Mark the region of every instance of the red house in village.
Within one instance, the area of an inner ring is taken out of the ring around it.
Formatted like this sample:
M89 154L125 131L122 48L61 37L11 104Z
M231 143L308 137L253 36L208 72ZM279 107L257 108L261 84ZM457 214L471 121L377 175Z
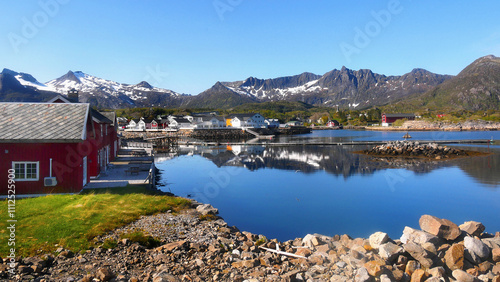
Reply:
M117 123L116 114L113 112L100 112L91 108L89 108L94 130L96 134L94 140L94 149L90 156L92 160L89 170L89 174L91 178L98 178L101 172L105 172L108 164L115 158L120 147L120 142L117 131ZM68 98L58 95L47 102L52 103L71 103L73 102L78 103L78 91L74 90L69 92Z
M90 168L97 163L95 152L99 146L99 142L96 138L100 131L96 132L92 118L90 104L70 103L0 103L0 111L2 115L0 122L0 152L1 156L0 169L0 184L0 194L7 195L8 170L15 170L15 194L72 193L79 192L90 180Z

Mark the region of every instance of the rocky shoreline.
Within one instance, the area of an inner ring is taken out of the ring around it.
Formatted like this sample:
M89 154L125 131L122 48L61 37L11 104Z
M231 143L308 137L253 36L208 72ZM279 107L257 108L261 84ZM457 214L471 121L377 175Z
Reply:
M394 131L495 131L500 130L500 122L495 122L479 120L460 122L462 123L440 122L432 122L426 121L416 120L414 121L405 121L402 126L380 127L366 127L367 130Z
M381 145L375 146L371 149L366 150L359 152L367 155L381 157L394 157L417 158L421 158L438 160L458 158L460 157L477 156L487 155L486 153L461 149L439 145L435 143L422 143L418 141L413 142L411 141L392 141Z
M16 275L9 276L6 260L0 266L0 278L4 281L226 281L385 281L500 281L500 231L494 236L484 232L485 228L481 223L471 221L458 226L448 220L426 215L422 216L419 223L422 230L405 227L401 238L392 240L386 233L376 232L366 239L335 235L331 237L317 234L309 234L304 237L284 242L269 240L263 236L240 231L235 227L231 227L222 219L216 216L217 210L210 206L194 202L192 208L175 215L170 212L143 217L131 224L115 230L106 235L95 239L99 247L77 254L60 247L55 254L48 254L37 257L17 258L15 265ZM156 238L157 245L144 245L122 236L134 232L142 232Z

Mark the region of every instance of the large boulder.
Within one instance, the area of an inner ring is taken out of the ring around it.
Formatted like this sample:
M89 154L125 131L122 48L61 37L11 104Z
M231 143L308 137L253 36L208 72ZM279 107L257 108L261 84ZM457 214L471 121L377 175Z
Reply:
M444 259L446 264L450 270L463 269L464 263L464 245L460 244L454 244L447 250Z
M474 221L468 221L459 226L459 229L473 236L480 236L483 231L484 233L485 227L482 223Z
M384 259L390 264L401 254L405 251L400 247L393 243L389 242L386 243L379 246L379 253L380 257Z
M204 204L196 207L196 210L203 215L213 214L214 215L218 214L218 209L213 207L212 205L208 204Z
M464 238L464 245L470 255L471 255L473 262L478 263L479 263L489 258L490 252L490 250L487 245L482 242L481 240L467 236L467 237Z
M462 270L457 269L452 272L452 276L458 281L463 282L475 282L479 280L477 279L476 278L476 277Z
M425 243L429 242L437 246L441 244L442 240L436 236L424 231L419 230L406 226L403 231L403 234L400 239L402 243L407 244L405 243L412 242L421 245Z
M371 247L376 249L379 248L380 245L385 243L389 241L390 237L386 234L388 233L380 232L376 232L369 237L369 242Z
M459 227L454 223L446 219L441 219L434 216L428 215L424 215L419 219L419 224L422 230L439 237L448 240L455 240L461 233Z
M424 267L428 269L434 266L434 259L435 255L431 253L426 250L421 246L412 242L409 242L403 246L405 251L407 252Z

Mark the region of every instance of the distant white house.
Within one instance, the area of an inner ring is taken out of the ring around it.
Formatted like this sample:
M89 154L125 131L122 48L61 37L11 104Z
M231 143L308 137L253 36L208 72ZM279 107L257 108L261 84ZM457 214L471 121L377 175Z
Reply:
M143 118L139 119L132 119L126 127L127 129L131 130L135 130L139 131L147 129L146 128L146 124L143 119Z
M279 120L277 119L266 119L265 121L267 128L279 128L280 124Z
M226 127L226 123L224 118L219 116L209 115L201 115L197 116L193 116L193 128L198 129L219 129L224 128Z
M234 114L230 115L226 118L228 126L229 125L235 128L265 128L268 126L265 122L265 118L261 115L257 113L249 113L247 114Z
M169 127L173 128L182 129L192 129L193 127L192 122L188 119L183 116L176 116L170 115L172 116L168 116L169 123Z
M292 126L303 126L303 122L299 121L294 120L296 121L290 121L286 123L286 125L294 127Z

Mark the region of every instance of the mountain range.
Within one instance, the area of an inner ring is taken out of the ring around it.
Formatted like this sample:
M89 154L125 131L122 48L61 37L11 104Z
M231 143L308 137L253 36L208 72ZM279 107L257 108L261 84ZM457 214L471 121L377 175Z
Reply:
M191 108L222 108L228 109L242 104L275 101L298 101L316 106L333 107L348 109L364 109L376 106L389 105L396 110L412 110L426 108L434 109L445 108L473 110L499 109L500 103L500 58L491 55L477 59L456 76L436 74L423 69L417 68L401 76L389 76L375 73L368 69L354 70L343 67L339 70L335 69L322 75L305 72L298 75L267 79L251 77L244 80L232 82L216 82L214 86L197 95L180 94L174 91L155 87L144 81L137 84L124 84L100 78L78 71L71 71L60 77L44 83L37 81L32 75L5 69L0 73L0 101L44 101L57 94L66 95L69 90L74 89L79 90L79 100L100 108L148 107L153 106Z

